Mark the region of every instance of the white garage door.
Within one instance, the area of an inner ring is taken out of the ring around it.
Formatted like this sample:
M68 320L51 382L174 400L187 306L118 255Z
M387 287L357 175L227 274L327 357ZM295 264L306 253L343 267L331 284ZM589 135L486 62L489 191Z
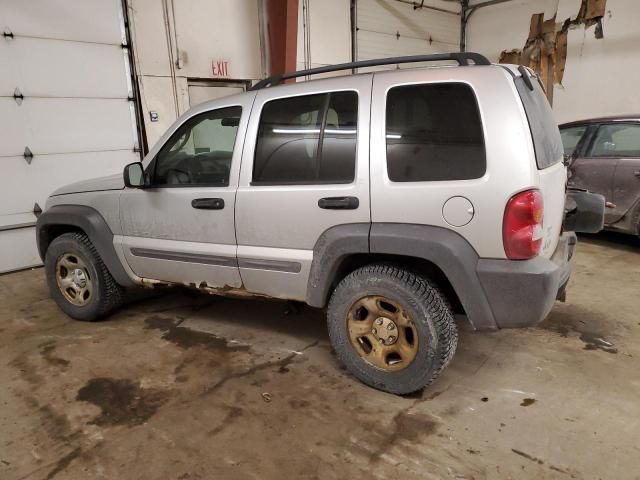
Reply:
M121 0L2 0L0 4L0 29L4 29L0 42L0 167L0 273L39 264L35 241L35 204L43 208L48 194L63 185L88 178L121 172L124 165L139 159L135 120L128 51L126 41Z
M357 31L357 60L364 60L397 56L452 52L459 51L460 19L458 15L436 11L424 8L415 10L412 5L392 0L358 0L356 17ZM443 8L455 11L457 6L455 2L440 2Z

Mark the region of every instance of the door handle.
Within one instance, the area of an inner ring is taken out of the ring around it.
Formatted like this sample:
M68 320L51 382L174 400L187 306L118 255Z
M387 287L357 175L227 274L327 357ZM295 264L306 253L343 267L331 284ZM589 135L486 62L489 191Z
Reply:
M197 209L216 210L220 210L224 208L225 204L224 199L220 198L201 198L199 199L193 199L191 203L192 207Z
M635 172L634 170L634 174L636 177L640 177L640 170L636 170Z
M357 209L359 206L359 199L356 197L327 197L318 200L318 206L323 209L346 209L344 210Z

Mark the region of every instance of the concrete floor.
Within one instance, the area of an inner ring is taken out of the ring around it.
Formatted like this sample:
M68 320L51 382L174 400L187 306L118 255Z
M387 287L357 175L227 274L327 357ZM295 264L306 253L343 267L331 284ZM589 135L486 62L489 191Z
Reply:
M0 276L0 477L4 479L178 479L453 478L464 479L549 478L622 479L640 478L640 240L609 233L581 239L566 304L557 304L549 318L539 328L474 334L461 317L459 322L462 332L457 356L435 386L407 399L375 391L355 381L337 364L330 350L322 312L309 309L289 313L285 303L258 300L242 301L178 292L127 306L107 321L95 324L79 323L64 316L49 298L41 269Z

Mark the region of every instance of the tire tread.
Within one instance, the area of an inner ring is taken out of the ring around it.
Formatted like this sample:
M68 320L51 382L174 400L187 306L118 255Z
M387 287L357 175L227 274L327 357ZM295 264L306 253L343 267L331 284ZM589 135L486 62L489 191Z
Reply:
M97 320L107 315L124 303L125 299L126 291L122 286L118 284L110 273L90 239L85 233L79 232L69 232L56 237L53 242L67 240L80 245L86 249L89 255L88 259L93 265L99 277L98 286L103 286L102 290L98 296L99 302L95 313L85 318L78 318L84 320L93 321Z
M458 340L458 332L449 303L437 286L420 274L391 264L379 263L364 266L347 275L337 286L335 291L348 285L359 284L368 277L374 275L383 276L402 284L411 291L417 300L428 308L437 336L439 349L435 367L428 381L414 390L415 391L428 386L434 382L451 361L456 352ZM332 311L337 308L338 295L332 294L327 310ZM345 359L338 355L341 362L346 365Z

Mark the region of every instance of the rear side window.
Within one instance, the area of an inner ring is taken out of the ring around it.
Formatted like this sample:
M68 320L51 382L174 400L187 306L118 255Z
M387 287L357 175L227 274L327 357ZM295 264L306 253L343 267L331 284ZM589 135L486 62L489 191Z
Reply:
M589 157L640 157L640 124L606 124L600 126L587 155Z
M484 138L478 105L473 90L468 85L460 83L441 83L400 86L390 89L387 96L386 111L386 147L388 176L392 181L399 182L460 180L481 178L486 170L486 162Z
M531 77L531 83L534 90L529 89L522 77L515 78L516 87L522 101L526 114L528 120L533 142L538 169L545 169L561 161L563 157L563 146L557 124L553 116L552 109L540 84L535 78Z
M561 138L565 155L572 155L585 132L587 128L586 126L575 126L577 127L572 127L561 130Z
M356 92L331 92L333 93L300 96L266 102L261 114L254 160L252 184L303 184L326 183L351 183L355 177L357 125L357 105L358 97Z

